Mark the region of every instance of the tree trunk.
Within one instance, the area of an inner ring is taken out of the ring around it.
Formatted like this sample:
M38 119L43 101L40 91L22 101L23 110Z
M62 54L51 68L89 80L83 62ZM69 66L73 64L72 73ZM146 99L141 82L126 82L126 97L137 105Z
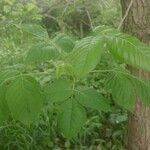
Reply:
M127 33L131 34L137 37L142 41L148 44L150 44L150 0L121 0L122 10L123 17L125 15L127 10L129 10L128 14L125 19L123 23L123 31ZM145 107L140 101L138 97L137 100L134 112L129 114L128 129L128 150L150 150L150 107ZM148 80L150 79L150 73L142 71L143 70L137 70L130 67L131 73L138 76ZM128 7L131 3L132 1L132 5L130 9Z

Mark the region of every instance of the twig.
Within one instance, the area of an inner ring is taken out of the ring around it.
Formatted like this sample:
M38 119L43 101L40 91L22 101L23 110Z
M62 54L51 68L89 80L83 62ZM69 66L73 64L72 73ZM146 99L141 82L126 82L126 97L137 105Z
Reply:
M133 2L133 0L131 0L127 9L124 16L123 17L118 27L118 29L119 31L121 27L126 18L127 17L130 10L132 6Z
M86 12L89 19L91 29L93 30L94 27L93 26L92 19L88 10L86 8Z

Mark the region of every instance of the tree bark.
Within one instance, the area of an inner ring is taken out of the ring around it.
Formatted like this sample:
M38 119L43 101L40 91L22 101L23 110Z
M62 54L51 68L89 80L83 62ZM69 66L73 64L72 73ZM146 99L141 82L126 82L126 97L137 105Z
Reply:
M134 112L129 114L128 127L128 150L150 150L150 107L144 106L141 102L139 98L137 96L137 100ZM125 19L123 23L123 31L127 33L135 36L139 38L139 39L147 44L150 44L150 0L133 0L133 2L128 14ZM142 70L137 70L129 66L131 73L149 81L150 77L150 73L146 72ZM129 5L131 1L132 0L121 0L122 10L122 15L124 16Z

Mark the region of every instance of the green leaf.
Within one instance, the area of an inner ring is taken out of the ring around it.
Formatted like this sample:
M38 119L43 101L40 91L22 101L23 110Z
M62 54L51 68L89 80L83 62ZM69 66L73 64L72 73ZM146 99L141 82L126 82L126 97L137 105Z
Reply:
M136 96L134 88L131 81L125 76L119 73L116 74L107 81L106 86L109 89L111 89L113 98L114 101L119 105L130 111L134 109L136 98Z
M96 26L98 27L94 28L92 35L96 36L101 35L99 36L105 35L103 36L108 35L110 36L111 35L115 35L121 33L119 31L114 28L108 26L102 25L100 26Z
M66 100L72 95L73 91L72 92L72 87L73 85L71 81L63 79L59 79L57 80L56 80L52 83L45 87L45 94L48 100L48 101L53 102L58 102Z
M115 101L120 105L126 108L126 109L132 110L136 100L137 100L138 97L138 101L139 100L143 102L146 106L150 105L150 99L149 101L150 93L150 81L146 81L132 75L125 72L119 72L113 77L111 77L107 83L107 88L111 89L112 90L112 94ZM120 101L118 99L132 99L131 103L128 102L130 101ZM121 97L117 99L118 98L115 97ZM129 108L127 107L130 106ZM131 106L131 109L130 108Z
M101 38L99 37L91 37L93 36L82 39L76 43L75 47L68 57L67 57L66 61L71 64L74 70L76 76L81 78L88 74L88 73L94 69L99 62L101 57L102 52L104 48L104 44Z
M54 38L54 42L64 51L67 52L71 52L75 45L75 43L72 38L67 35L61 33L59 34Z
M6 93L6 84L4 84L0 86L0 124L4 122L3 121L7 120L10 114L9 111L8 105L5 97Z
M81 104L86 107L87 107L98 110L98 111L102 111L106 112L111 110L110 105L106 99L99 93L96 90L92 89L81 89L75 96L76 98L79 102Z
M58 117L58 125L61 131L65 136L65 137L70 139L76 137L77 133L81 130L82 126L85 124L86 120L86 114L85 110L82 106L78 104L76 100L72 98L70 98L70 99L64 102L61 106L61 111Z
M146 106L150 105L150 81L145 81L137 78L133 78L131 79L134 86L137 97L139 97L139 101L140 99Z
M50 46L45 46L45 44L39 44L37 45L32 47L27 54L25 62L26 61L28 63L38 64L51 60L56 60L54 59L58 58L59 54L59 52L54 48Z
M56 69L56 75L58 78L64 75L66 76L70 76L74 77L74 73L71 65L63 62L61 62L57 64Z
M134 37L129 35L125 34L122 33L117 30L110 27L104 26L100 26L96 28L95 27L93 34L101 36L105 41L107 43L106 46L107 48L114 57L115 59L120 61L120 62L128 64L134 66L132 67L140 68L145 70L150 71L150 47L145 45L141 41Z
M6 99L10 110L13 117L18 120L26 124L28 124L36 120L42 108L43 104L43 99L41 95L41 91L39 85L34 79L35 78L22 76L13 81L9 86L6 93Z
M41 38L44 39L42 38L48 39L49 37L47 32L46 29L45 30L42 26L35 24L22 24L18 26L17 24L17 27L24 31L37 37L37 38Z
M7 120L10 114L8 106L5 95L6 95L7 86L7 82L10 81L14 80L19 74L20 72L14 69L10 68L6 69L5 69L0 72L0 123L1 123L6 120Z
M7 69L0 72L0 84L1 84L9 79L14 79L15 77L15 76L19 75L20 72L16 70L12 69Z
M108 37L109 46L110 47L108 47L111 53L114 57L116 59L117 59L122 62L133 66L139 68L141 68L145 70L150 71L150 55L148 55L147 54L143 49L145 49L145 48L144 44L142 49L142 47L142 43L137 39L131 36L123 34L120 34L120 35L109 38ZM149 54L150 54L150 47L149 49Z

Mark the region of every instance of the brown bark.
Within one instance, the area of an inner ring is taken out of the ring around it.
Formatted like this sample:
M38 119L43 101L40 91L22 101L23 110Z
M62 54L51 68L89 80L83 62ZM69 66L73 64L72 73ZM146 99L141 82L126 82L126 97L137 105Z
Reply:
M137 100L134 112L129 114L128 133L128 150L150 150L150 107L144 106L141 102L139 98L137 98ZM142 41L148 44L150 44L150 0L133 0L133 2L129 12L123 24L123 31L127 33L131 34L137 37ZM137 70L130 67L131 73L132 73L149 81L150 77L150 73L142 71L143 70ZM122 10L122 14L124 15L128 7L131 0L121 0Z

